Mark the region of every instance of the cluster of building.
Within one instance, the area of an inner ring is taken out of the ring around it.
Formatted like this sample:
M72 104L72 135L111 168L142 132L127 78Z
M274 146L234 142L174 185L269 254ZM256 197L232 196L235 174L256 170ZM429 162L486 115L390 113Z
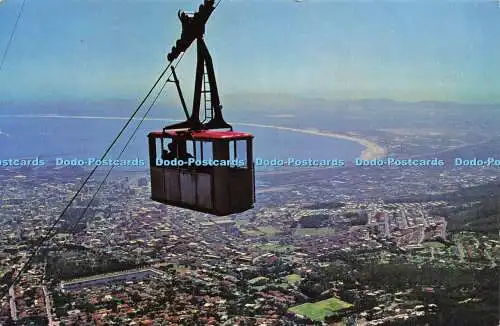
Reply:
M111 178L87 211L86 206L99 181L95 179L57 224L57 234L44 246L44 250L2 302L1 318L18 320L41 317L53 324L63 321L65 325L106 324L148 325L225 324L251 323L277 325L286 318L293 323L296 317L286 312L291 306L310 301L300 290L297 282L289 282L290 274L306 279L312 266L325 266L335 256L359 251L359 257L379 263L385 259L382 254L389 244L403 249L422 244L427 240L446 239L446 219L431 212L447 206L445 202L432 201L391 205L375 197L381 183L377 180L361 175L359 184L346 174L349 169L338 169L334 178L327 178L316 170L295 175L295 187L290 191L288 183L292 177L286 172L275 174L268 172L260 178L277 189L263 187L256 209L228 218L217 218L151 202L147 179L140 174ZM82 180L74 177L84 171L53 170L46 168L24 172L17 170L0 175L1 188L0 229L0 276L8 281L12 273L19 271L31 253L32 245L46 233ZM398 315L417 316L422 309L397 305L372 310L373 315L382 318ZM113 269L101 275L102 266L107 266L111 257L115 265ZM403 189L401 184L384 183L388 189ZM459 187L452 180L442 184L447 189ZM370 289L364 289L361 295L369 295ZM131 271L129 266L145 266ZM418 176L404 181L417 182Z
M446 240L446 230L447 222L443 216L439 216L429 215L427 212L431 209L447 206L446 202L440 202L414 203L390 204L384 205L384 209L380 210L370 217L368 223L375 226L377 233L386 238L393 239L399 247L418 245L427 240L437 239Z

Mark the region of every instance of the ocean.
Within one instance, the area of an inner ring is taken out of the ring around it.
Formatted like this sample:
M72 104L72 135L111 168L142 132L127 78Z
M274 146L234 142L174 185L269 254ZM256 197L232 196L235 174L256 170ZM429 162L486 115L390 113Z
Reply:
M57 158L74 159L100 158L102 154L126 122L126 119L106 118L89 118L67 117L61 118L36 116L24 117L9 115L0 115L0 159L29 159L36 158L43 159L50 163ZM278 159L287 160L291 157L298 160L340 160L351 161L359 155L364 148L359 144L350 141L289 131L234 124L234 129L238 131L251 132L254 136L254 157L266 160ZM150 131L159 130L171 121L145 120L124 153L121 159L142 159L148 161L148 148L147 135ZM129 136L137 125L138 121L133 121L129 126L123 136L110 153L108 158L117 159L118 155Z

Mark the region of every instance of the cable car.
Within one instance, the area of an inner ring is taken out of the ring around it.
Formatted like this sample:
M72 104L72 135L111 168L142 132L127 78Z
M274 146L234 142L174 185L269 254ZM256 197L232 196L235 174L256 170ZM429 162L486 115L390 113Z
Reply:
M254 207L255 200L255 179L252 148L253 135L243 132L237 132L224 120L216 83L212 59L203 38L206 22L215 8L213 0L205 0L196 13L189 15L179 11L178 16L182 24L182 35L167 57L171 63L196 40L197 46L197 62L192 111L189 115L177 75L172 67L173 80L167 80L175 83L187 121L164 127L162 130L148 133L151 182L151 199L156 202L220 216L243 212ZM200 121L200 108L203 96L205 119Z

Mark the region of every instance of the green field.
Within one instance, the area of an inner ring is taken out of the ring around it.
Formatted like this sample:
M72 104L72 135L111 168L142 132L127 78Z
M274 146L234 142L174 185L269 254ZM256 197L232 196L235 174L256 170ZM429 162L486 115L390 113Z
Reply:
M239 219L241 220L235 220L236 227L238 228L247 226L249 223L249 221L247 220L243 220Z
M302 276L301 278L300 275L296 274L291 274L287 276L286 275L286 279L289 284L294 284L302 280Z
M251 236L259 236L262 234L258 231L254 230L240 229L240 232L244 234L244 235Z
M289 311L308 318L315 321L323 321L327 317L342 309L351 307L352 305L337 298L332 298L314 303L307 303L290 308Z
M280 233L280 230L274 227L268 226L257 227L256 229L247 229L245 224L241 224L239 226L238 224L239 231L248 236L261 236L263 235L268 236L272 236L277 234Z
M431 248L429 247L440 248L444 248L447 246L444 244L436 241L433 241L429 242L425 242L424 241L423 246L427 247Z
M265 226L261 227L257 227L257 229L266 235L271 236L279 233L280 231L280 230L274 227L270 226Z

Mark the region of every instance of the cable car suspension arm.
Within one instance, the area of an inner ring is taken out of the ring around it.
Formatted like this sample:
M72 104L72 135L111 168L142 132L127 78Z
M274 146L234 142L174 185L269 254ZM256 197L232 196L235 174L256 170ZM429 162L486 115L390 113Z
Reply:
M184 53L196 39L197 47L197 62L195 84L192 111L191 115L186 121L165 127L164 130L171 129L188 129L192 130L209 129L219 129L228 128L232 130L232 127L224 121L222 114L222 106L220 102L212 60L210 54L203 38L205 31L205 25L215 8L219 5L220 1L215 5L214 0L205 0L203 4L199 6L199 11L191 15L179 11L178 16L181 22L182 28L181 37L177 40L175 45L167 56L169 61L174 60L180 53ZM210 89L210 108L212 111L211 120L206 123L200 122L200 109L203 81L203 77L205 73L205 66ZM176 83L182 102L183 100L182 93L177 81ZM183 103L183 108L186 114L185 102Z
M189 114L183 95L180 85L179 81L175 72L175 68L173 67L171 67L172 73L171 75L173 76L174 80L171 80L170 78L166 81L170 82L174 82L176 86L181 102L186 118L187 119L189 119Z

